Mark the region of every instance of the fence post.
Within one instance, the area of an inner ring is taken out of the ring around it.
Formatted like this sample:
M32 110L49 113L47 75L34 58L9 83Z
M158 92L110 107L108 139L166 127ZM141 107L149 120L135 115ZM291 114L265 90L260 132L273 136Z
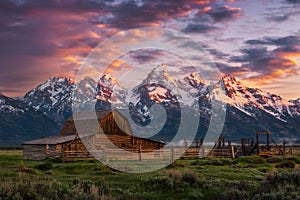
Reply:
M203 158L205 157L205 147L202 143L201 149L201 153Z
M174 146L172 144L171 149L171 161L173 162L175 160L174 157L175 152L174 151Z
M235 157L234 146L231 146L232 157L234 160Z
M139 161L143 160L142 159L142 155L140 154L142 154L141 145L139 145L138 153L139 155Z

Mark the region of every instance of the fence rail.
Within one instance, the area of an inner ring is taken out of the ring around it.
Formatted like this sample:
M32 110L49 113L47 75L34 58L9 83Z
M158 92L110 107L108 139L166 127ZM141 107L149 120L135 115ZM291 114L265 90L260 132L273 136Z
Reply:
M148 149L123 150L117 149L104 149L85 151L64 151L63 157L65 161L69 161L85 159L91 159L93 158L107 160L143 160L164 159L169 159L174 160L180 158L189 159L201 157L231 157L232 154L231 149L212 149L214 150L209 149L193 148L186 149L181 147L176 147L178 148L172 147L174 148L162 149L158 150Z

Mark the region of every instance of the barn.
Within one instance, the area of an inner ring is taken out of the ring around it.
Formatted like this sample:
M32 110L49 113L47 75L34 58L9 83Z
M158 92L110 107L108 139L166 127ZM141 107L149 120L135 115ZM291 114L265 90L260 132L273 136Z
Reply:
M71 150L72 145L77 145L76 149L79 147L83 149L85 149L78 136L76 135L59 135L57 136L53 136L39 139L30 141L23 143L23 159L37 160L41 160L47 158L59 157L63 158L64 156L64 152L68 150Z
M148 152L160 149L164 146L164 143L158 141L154 141L149 139L136 137L131 134L130 126L126 118L119 112L114 112L114 114L110 111L97 111L96 115L102 131L98 130L95 134L82 137L84 136L79 137L76 128L74 121L72 117L65 121L59 135L39 139L26 142L23 143L23 159L41 160L47 158L61 157L65 161L71 161L92 158L90 152L86 149L87 143L82 141L89 141L94 148L101 149L107 149L109 145L102 141L105 141L104 137L117 147L126 151L137 152L143 150ZM82 122L82 124L88 124L90 119L85 118ZM121 130L118 125L121 125L123 130L125 130L127 133ZM114 121L117 120L118 124Z

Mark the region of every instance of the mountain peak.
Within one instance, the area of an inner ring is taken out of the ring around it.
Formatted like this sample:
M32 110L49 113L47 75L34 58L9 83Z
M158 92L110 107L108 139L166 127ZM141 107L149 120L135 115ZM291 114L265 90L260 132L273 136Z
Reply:
M184 78L185 81L187 82L194 88L200 89L201 88L205 85L205 81L202 79L201 78L199 74L194 72L189 75L185 77Z
M71 82L75 80L69 77L58 76L54 76L52 77L49 79L47 79L53 82L62 82L66 81Z
M295 100L289 100L289 102L295 104L296 105L300 105L300 98L299 98Z
M98 84L99 84L106 87L113 88L117 83L118 85L118 82L116 78L115 78L110 74L105 74L99 79Z
M154 83L156 84L165 85L174 84L174 81L170 76L167 70L167 66L166 64L162 64L153 68L149 74L147 76L145 80L144 78L143 84L150 84Z
M222 79L224 82L225 83L240 84L242 83L236 79L236 77L230 74L226 74L226 75L222 77Z
M155 67L154 67L150 73L151 75L151 73L162 74L168 74L167 67L167 65L166 64L163 64L159 65Z

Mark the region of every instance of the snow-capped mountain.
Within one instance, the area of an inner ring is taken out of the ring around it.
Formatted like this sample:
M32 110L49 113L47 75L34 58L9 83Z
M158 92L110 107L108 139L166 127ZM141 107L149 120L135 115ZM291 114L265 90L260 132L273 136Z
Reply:
M99 80L97 84L96 93L96 97L97 101L96 106L96 110L110 109L111 107L111 103L120 103L125 102L126 92L123 88L121 88L117 80L112 76L108 74L104 74Z
M0 109L1 113L11 113L15 115L17 115L25 113L29 108L30 107L25 104L22 104L22 101L19 101L12 98L7 97L1 94L0 95Z
M180 94L178 90L180 90L175 82L169 75L166 69L166 65L162 65L157 67L153 69L141 83L132 89L132 91L128 91L129 98L127 98L129 105L129 111L131 115L133 120L137 123L141 125L148 125L151 120L149 114L150 109L154 104L158 104L162 106L166 111L167 116L166 125L169 121L173 121L173 127L176 127L177 122L175 118L176 116L180 116L180 108L179 101L182 100L177 98L176 94Z
M176 129L180 121L180 106L186 106L194 110L198 110L201 117L200 122L190 122L193 123L199 123L198 137L203 137L209 125L210 117L210 99L209 88L213 87L207 83L196 73L192 73L184 76L172 78L168 71L167 66L163 65L153 68L141 82L141 83L129 91L121 87L116 79L111 75L105 74L97 81L89 77L85 78L75 85L74 81L69 78L62 78L54 77L30 91L24 97L14 98L8 98L0 95L0 114L3 116L10 112L11 119L18 119L18 116L25 116L32 121L35 114L40 119L44 120L44 117L51 119L57 126L61 127L63 123L72 113L72 108L79 108L86 103L95 106L96 110L100 110L111 109L111 105L128 107L131 115L137 124L145 125L149 124L150 116L149 112L152 105L157 104L162 105L161 109L165 109L168 117L165 128L172 127L172 134L176 133ZM277 138L288 137L300 138L300 99L288 101L277 95L265 92L257 88L253 88L249 87L231 75L226 75L220 81L224 84L226 95L224 100L227 105L227 113L225 125L222 134L235 138L251 136L258 130L269 130L275 134ZM27 112L33 114L28 117Z
M69 105L70 107L72 103L72 110L86 110L81 107L85 105L89 105L89 109L92 109L92 105L95 105L96 101L96 97L95 99L96 93L96 88L97 82L93 79L90 77L85 77L84 79L79 81L79 83L75 84L72 85L72 92L74 92L70 94ZM83 103L84 101L84 105Z
M44 83L38 86L32 90L27 93L24 97L24 101L30 106L39 111L43 113L56 123L61 124L67 117L71 116L72 111L71 106L71 102L72 88L74 87L73 82L71 79L66 78L52 77Z
M23 101L18 99L10 98L0 94L0 134L1 136L0 141L0 145L6 145L19 144L24 141L55 134L59 129L57 125L53 122L46 116L35 109L31 107Z
M197 107L199 96L207 95L208 92L207 87L204 82L195 72L185 77L181 77L177 79L172 78L169 74L165 65L161 65L154 68L140 84L135 87L132 91L128 91L129 95L129 98L127 98L127 101L135 105L148 104L147 106L155 103L161 104L160 103L168 104L181 103L184 105L192 107Z
M289 133L293 135L292 137L300 137L300 133L298 127L300 115L300 100L288 101L277 95L265 92L257 88L252 88L247 86L231 75L227 75L222 78L226 94L224 101L228 105L225 125L223 134L233 137L237 137L242 134L249 137L258 130L269 130L273 132L276 137L289 137ZM165 66L158 66L151 71L140 84L131 91L126 91L126 102L129 106L130 114L135 121L146 126L149 119L149 108L154 104L158 104L163 105L167 111L171 121L180 116L180 109L179 102L194 109L198 108L202 116L205 127L199 127L200 132L205 132L205 129L208 127L210 115L205 111L210 109L209 96L208 88L211 87L195 73L177 79L171 78ZM117 90L111 89L109 95Z
M275 94L268 93L261 90L257 88L251 88L244 85L234 77L230 75L225 75L222 79L224 83L226 92L226 103L230 104L248 115L255 117L255 112L253 112L255 108L263 111L272 115L276 118L283 121L288 119L291 117L299 116L300 114L296 108L295 110L295 105L300 105L296 102L288 101Z
M300 105L300 98L299 98L295 100L290 100L289 102L295 105Z
M89 77L87 77L79 82L77 86L75 86L74 82L71 78L66 78L52 77L44 83L38 86L32 90L27 93L24 97L24 101L30 106L39 111L43 113L56 123L62 125L65 120L72 115L72 102L74 107L78 107L84 102L88 102L95 101L96 81ZM74 98L72 98L72 93L73 95Z
M72 108L80 108L85 105L94 105L97 101L96 107L103 109L109 109L111 101L111 94L113 89L117 89L119 93L118 99L122 94L121 90L118 86L116 79L109 75L103 75L98 82L90 77L86 77L82 80L80 80L76 85L73 80L69 78L53 77L49 79L45 82L27 93L24 97L24 102L35 109L43 113L47 116L52 120L61 126L67 118L72 115Z

